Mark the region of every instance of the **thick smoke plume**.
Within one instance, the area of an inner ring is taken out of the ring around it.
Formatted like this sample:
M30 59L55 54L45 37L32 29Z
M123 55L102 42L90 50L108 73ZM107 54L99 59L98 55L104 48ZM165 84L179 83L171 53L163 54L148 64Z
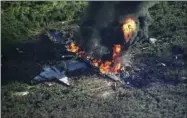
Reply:
M94 1L96 2L89 2L89 4L84 17L82 20L79 31L77 31L77 32L74 38L75 38L76 43L89 55L98 59L104 59L102 60L108 59L111 57L112 47L114 44L121 44L125 46L126 48L134 42L142 38L148 38L148 27L152 20L149 13L148 9L153 6L155 2L129 1L125 1L103 2L98 2ZM134 19L137 25L136 32L128 43L125 43L123 34L121 30L121 27L124 22L124 20L129 17L130 17Z

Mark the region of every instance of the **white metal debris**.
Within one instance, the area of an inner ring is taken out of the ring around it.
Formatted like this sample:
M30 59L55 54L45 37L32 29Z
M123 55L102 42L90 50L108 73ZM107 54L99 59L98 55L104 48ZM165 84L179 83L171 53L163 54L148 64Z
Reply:
M69 85L68 79L66 75L65 77L64 71L60 72L55 66L51 67L44 67L43 70L45 70L41 72L38 76L34 77L34 80L41 81L50 80L55 78L64 83L65 84Z
M148 48L149 47L143 47L142 49L144 50Z
M115 81L120 81L120 78L117 76L113 74L106 74L104 75Z
M44 83L49 86L53 86L54 84L55 83L50 83L46 82L48 83Z
M23 53L23 51L18 48L16 48L17 52L19 53Z
M157 40L156 38L149 38L150 43L154 44Z
M187 77L181 77L182 80L187 80Z
M27 91L23 92L16 92L12 95L19 96L24 96L29 94L29 92Z
M68 78L65 74L65 71L69 71L68 72L77 70L82 69L84 69L88 67L88 65L86 63L73 60L68 60L70 61L62 61L62 63L58 65L50 67L51 66L47 66L43 67L43 71L38 75L35 78L34 76L34 80L39 81L44 81L49 80L56 79L65 84L69 86L70 84Z
M67 76L66 76L64 71L60 73L58 77L56 77L58 80L69 86L70 84Z
M75 70L88 68L88 65L85 63L74 60L75 61L72 60L67 62L66 63L68 71L75 71Z
M166 66L166 64L162 63L161 64L162 66Z
M178 58L177 54L175 57L176 61Z

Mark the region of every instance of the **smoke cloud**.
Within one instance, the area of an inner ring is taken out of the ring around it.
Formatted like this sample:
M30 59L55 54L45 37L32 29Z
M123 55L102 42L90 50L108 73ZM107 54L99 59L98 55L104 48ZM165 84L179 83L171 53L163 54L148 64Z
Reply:
M112 50L112 46L115 44L121 44L125 46L126 48L134 42L142 38L148 38L148 27L150 24L152 20L149 13L148 9L155 5L155 2L132 1L113 1L108 2L106 1L98 2L100 1L90 2L86 10L85 15L82 20L80 27L80 28L76 33L75 38L74 36L75 41L82 49L86 51L87 54L95 58L100 59L110 59ZM121 30L121 27L125 19L129 17L131 17L135 19L137 27L136 31L131 40L127 43L124 42L124 38L123 34Z

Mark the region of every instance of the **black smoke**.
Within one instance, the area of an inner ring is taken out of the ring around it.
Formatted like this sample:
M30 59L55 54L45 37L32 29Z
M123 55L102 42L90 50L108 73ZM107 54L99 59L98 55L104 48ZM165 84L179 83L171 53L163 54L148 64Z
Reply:
M121 44L126 48L132 44L136 41L143 38L148 38L148 27L152 20L149 13L148 9L153 6L155 2L130 1L109 1L111 2L103 1L93 1L95 2L90 2L80 25L80 29L76 33L75 37L74 38L77 44L89 55L95 58L100 59L106 60L111 59L112 48L114 44ZM124 19L128 18L126 17L133 17L135 20L137 25L137 29L135 34L132 38L128 43L125 43L121 27L123 23Z

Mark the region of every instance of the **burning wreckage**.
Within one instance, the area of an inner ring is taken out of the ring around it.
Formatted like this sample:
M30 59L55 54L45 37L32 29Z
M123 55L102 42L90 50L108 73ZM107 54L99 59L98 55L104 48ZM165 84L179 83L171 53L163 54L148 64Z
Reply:
M72 55L64 55L61 64L50 67L44 67L42 72L33 79L39 81L44 81L49 80L55 78L67 85L71 85L70 84L66 75L67 72L70 73L77 70L81 70L83 71L91 67L98 70L100 74L110 78L116 81L121 81L121 78L123 78L123 74L125 71L125 66L124 57L125 53L129 46L130 46L140 39L144 38L148 38L148 27L151 21L151 17L150 17L148 9L154 5L154 2L129 2L118 2L90 2L86 11L85 15L82 20L82 22L79 29L75 31L74 36L72 41L66 41L62 38L59 38L61 34L58 32L48 32L49 36L55 41L57 41L65 45L67 51L72 53ZM75 57L79 58L78 61ZM71 58L67 59L64 58Z

